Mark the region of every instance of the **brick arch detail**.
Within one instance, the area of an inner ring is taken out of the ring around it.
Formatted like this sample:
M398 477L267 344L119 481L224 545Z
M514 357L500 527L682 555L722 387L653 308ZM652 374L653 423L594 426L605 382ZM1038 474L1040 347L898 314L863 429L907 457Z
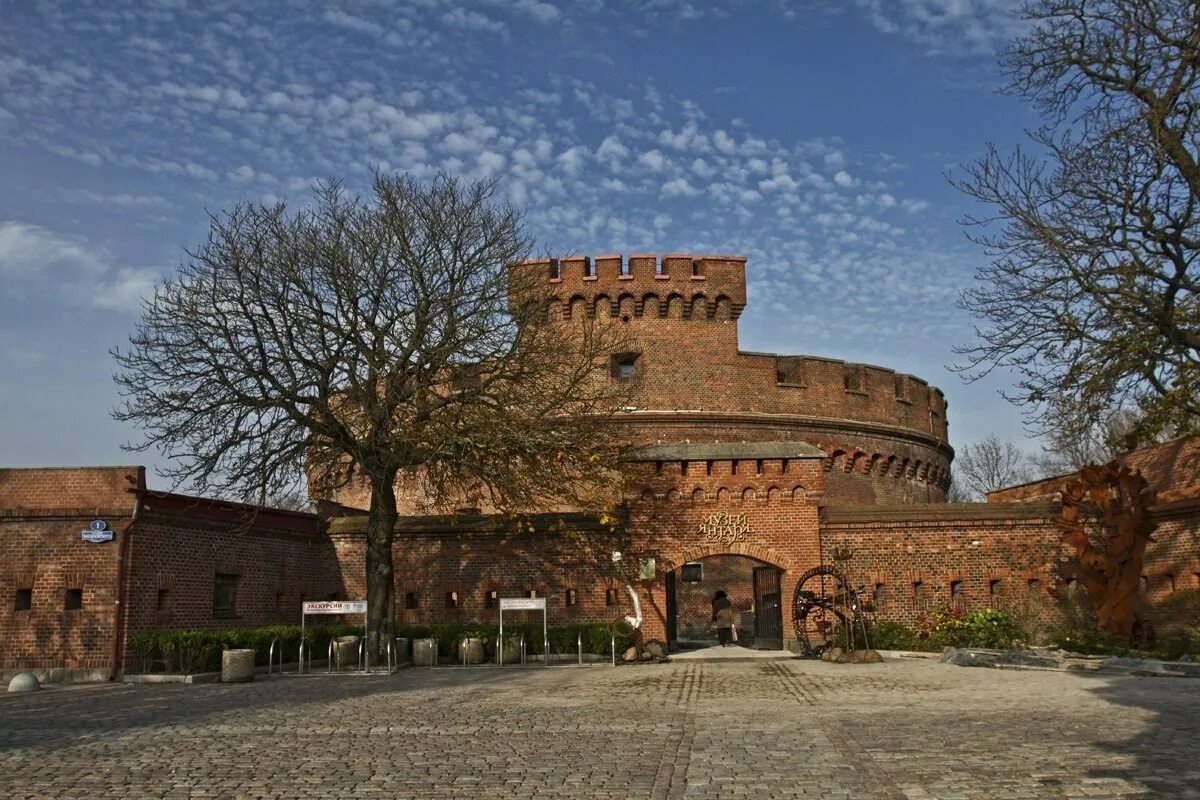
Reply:
M663 557L671 569L676 569L683 564L713 556L728 555L737 555L752 558L788 572L796 572L799 568L791 558L771 548L752 542L736 542L728 544L714 542L697 544L674 552L665 553Z

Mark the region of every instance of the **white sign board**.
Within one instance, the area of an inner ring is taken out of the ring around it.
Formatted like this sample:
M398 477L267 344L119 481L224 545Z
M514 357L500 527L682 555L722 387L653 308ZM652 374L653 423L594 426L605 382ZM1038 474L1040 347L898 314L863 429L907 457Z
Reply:
M303 614L367 614L367 600L360 601L304 601L303 606Z
M546 610L546 598L500 598L500 611L508 610L510 611L519 610Z

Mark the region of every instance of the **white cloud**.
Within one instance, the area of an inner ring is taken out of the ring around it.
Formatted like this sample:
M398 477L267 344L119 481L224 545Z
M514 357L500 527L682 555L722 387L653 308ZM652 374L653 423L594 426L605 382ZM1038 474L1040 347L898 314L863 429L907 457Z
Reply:
M478 12L455 7L442 15L442 21L448 25L476 31L506 34L507 26L503 23Z
M652 171L661 171L666 164L666 160L660 151L656 150L652 150L640 154L638 158L638 162Z
M607 162L612 165L628 156L630 152L628 147L622 144L615 136L611 135L604 139L598 147L595 155L597 159L602 162Z
M844 170L840 170L833 176L833 180L839 187L848 188L854 186L857 182L851 175Z
M72 240L41 227L25 223L11 221L0 223L0 275L9 278L30 278L52 271L60 273L102 273L105 268L104 262L81 242Z
M130 268L124 267L119 269L112 275L94 283L90 292L91 303L98 308L117 311L136 312L140 307L142 299L151 296L159 279L158 271L146 268Z
M662 195L666 197L683 197L694 196L698 194L698 190L693 187L685 178L676 178L663 184L661 191Z

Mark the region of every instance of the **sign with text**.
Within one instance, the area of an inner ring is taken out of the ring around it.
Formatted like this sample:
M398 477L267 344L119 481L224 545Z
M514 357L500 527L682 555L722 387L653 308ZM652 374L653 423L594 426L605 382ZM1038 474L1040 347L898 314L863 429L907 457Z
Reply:
M527 610L539 610L544 611L546 608L546 598L500 598L500 611Z
M722 512L705 517L700 526L699 531L703 536L705 542L729 545L746 540L749 532L748 527L748 519L746 514L733 514Z
M92 543L101 543L113 541L114 533L108 525L106 521L100 520L95 520L90 523L88 531L82 531L82 540Z
M367 601L361 600L359 601L304 601L303 606L303 614L367 614Z

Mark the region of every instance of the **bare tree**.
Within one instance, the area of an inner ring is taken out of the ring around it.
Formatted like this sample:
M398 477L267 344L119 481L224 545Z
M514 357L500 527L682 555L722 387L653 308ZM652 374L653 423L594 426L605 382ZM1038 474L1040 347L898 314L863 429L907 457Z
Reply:
M955 457L953 482L959 495L958 500L984 500L987 493L1004 487L1027 482L1034 477L1025 454L1014 443L1002 441L993 434L974 444L964 446Z
M1077 413L1073 408L1056 408L1054 424L1049 426L1041 453L1031 458L1035 471L1046 477L1072 473L1091 465L1103 464L1130 450L1170 438L1173 432L1170 427L1162 428L1156 433L1149 433L1143 423L1140 413L1130 409L1118 409L1095 418Z
M128 348L114 350L123 401L113 416L136 425L145 435L132 449L155 448L173 459L165 474L203 490L268 497L285 493L306 477L316 497L356 479L365 480L370 490L366 559L369 628L375 653L393 629L393 536L398 514L396 480L404 472L435 508L485 504L503 510L589 509L608 501L625 445L612 420L626 404L630 386L609 376L610 356L626 347L618 324L604 317L550 321L544 275L516 265L531 251L518 211L493 199L493 185L440 177L431 184L380 174L367 197L352 196L335 183L318 187L313 205L290 213L285 206L244 205L211 220L208 238L145 304Z
M978 230L970 237L986 247L992 262L978 271L979 287L963 294L960 305L983 320L975 343L958 349L968 360L959 367L975 377L1001 366L1014 369L1020 378L1009 399L1024 406L1035 429L1052 429L1058 405L1077 409L1088 426L1119 409L1136 409L1139 428L1151 436L1169 426L1184 434L1200 428L1200 304L1196 258L1200 250L1200 95L1200 5L1182 0L1037 0L1026 5L1031 31L1014 42L1003 59L1011 91L1030 99L1043 114L1044 126L1031 133L1033 150L1004 155L993 146L954 183L992 211L964 221Z

